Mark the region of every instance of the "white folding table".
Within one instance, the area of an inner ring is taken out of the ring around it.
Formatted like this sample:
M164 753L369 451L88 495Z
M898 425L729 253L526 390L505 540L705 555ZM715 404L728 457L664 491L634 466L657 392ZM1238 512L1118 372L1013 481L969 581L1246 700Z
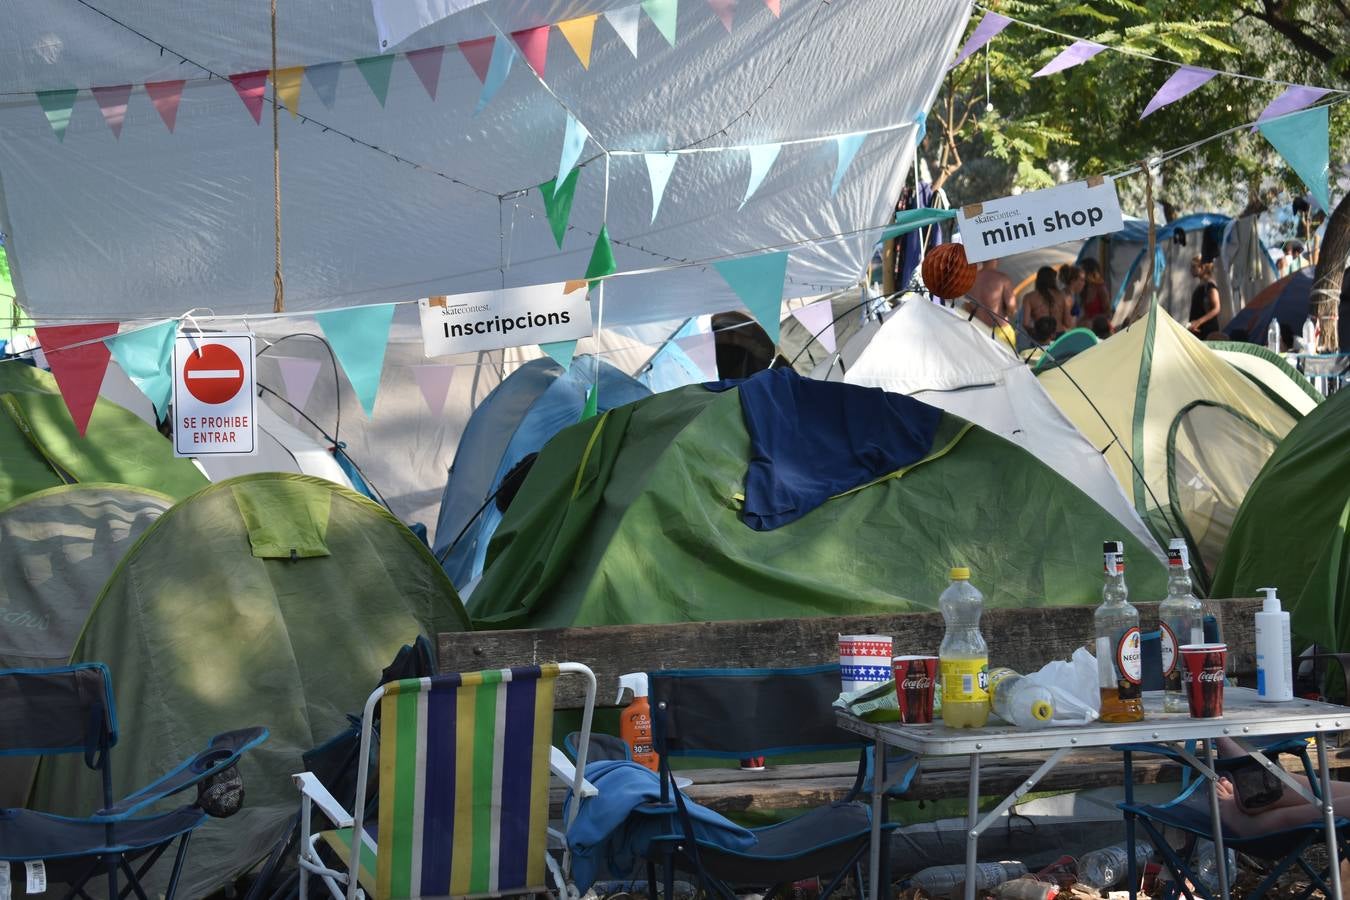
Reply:
M975 900L979 836L1027 793L1071 751L1112 745L1203 741L1205 762L1182 748L1176 751L1210 780L1209 799L1217 858L1224 856L1214 772L1208 765L1211 740L1220 736L1232 738L1254 758L1323 813L1327 836L1331 883L1336 900L1342 900L1336 852L1334 804L1320 801L1302 784L1258 752L1255 739L1281 735L1315 733L1320 735L1350 728L1350 707L1304 700L1275 703L1260 702L1254 689L1226 688L1223 718L1195 719L1184 713L1164 713L1162 692L1144 692L1145 719L1139 723L1072 726L1026 730L1007 725L991 715L990 724L978 729L950 729L938 721L930 725L872 724L843 711L836 711L839 726L874 741L876 763L872 794L872 836L869 876L871 900L879 900L882 800L889 786L885 772L885 748L897 747L922 756L969 756L966 900ZM981 755L1042 750L1049 755L1033 774L983 818L978 817L980 762ZM1322 797L1331 797L1331 781L1324 740L1317 740L1317 754ZM1226 900L1229 895L1226 866L1218 866L1221 891Z

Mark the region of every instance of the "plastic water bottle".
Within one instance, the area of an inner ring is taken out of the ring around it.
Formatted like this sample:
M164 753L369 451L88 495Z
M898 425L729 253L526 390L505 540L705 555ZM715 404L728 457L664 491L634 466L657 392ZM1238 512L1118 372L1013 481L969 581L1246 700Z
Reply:
M1278 321L1273 316L1267 330L1267 348L1272 352L1277 354L1280 353L1281 333Z
M955 897L966 880L966 866L959 864L928 867L915 874L910 880L911 886L922 888L929 895L936 898ZM976 876L976 890L987 890L1027 874L1027 867L1016 860L1003 862L978 864Z
M993 896L999 900L1053 900L1060 896L1060 887L1056 884L1040 881L1033 877L1023 877L1006 882L993 889Z
M990 670L989 676L991 703L994 713L1005 722L1019 728L1032 729L1048 727L1054 714L1054 696L1047 687L1028 682L1024 676L1009 668L999 667Z
M1206 839L1198 839L1192 859L1192 869L1198 881L1212 894L1219 890L1219 877L1215 844ZM1227 880L1230 887L1234 884L1237 874L1236 856L1234 849L1226 849L1225 855L1227 863Z
M1310 315L1303 325L1302 331L1302 335L1304 346L1304 352L1308 354L1316 354L1318 351L1318 323L1316 317Z
M1116 885L1128 875L1128 843L1122 842L1111 846L1087 853L1078 862L1078 883L1103 891ZM1153 852L1152 846L1145 841L1136 841L1134 849L1137 873L1141 875Z
M1182 676L1179 649L1181 645L1203 643L1203 605L1194 595L1189 569L1188 550L1184 539L1174 538L1169 542L1168 557L1168 593L1158 608L1164 695L1164 711L1169 712L1185 712L1189 708L1182 687Z
M983 601L982 595L969 581L970 573L966 567L953 567L950 571L951 583L939 598L939 605L947 627L939 651L942 688L942 718L945 725L954 728L984 727L989 715L988 649L979 627Z

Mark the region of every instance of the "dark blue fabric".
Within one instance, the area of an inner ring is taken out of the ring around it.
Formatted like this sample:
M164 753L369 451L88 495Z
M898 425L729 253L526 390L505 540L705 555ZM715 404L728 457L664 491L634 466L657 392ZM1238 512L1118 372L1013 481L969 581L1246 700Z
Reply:
M790 369L771 369L739 383L740 402L751 445L751 458L746 477L743 521L756 531L772 530L795 521L832 497L923 459L930 452L941 410L909 397L877 389L801 378Z

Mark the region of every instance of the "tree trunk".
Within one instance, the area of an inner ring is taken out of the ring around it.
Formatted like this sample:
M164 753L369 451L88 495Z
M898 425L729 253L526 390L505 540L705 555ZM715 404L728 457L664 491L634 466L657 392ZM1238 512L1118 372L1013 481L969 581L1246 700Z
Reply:
M882 295L888 297L896 293L896 273L895 269L896 261L897 238L893 238L883 242L882 257Z
M1316 312L1321 333L1320 352L1338 352L1338 310L1343 278L1347 261L1350 257L1350 194L1338 203L1328 222L1316 268L1312 295L1316 304Z

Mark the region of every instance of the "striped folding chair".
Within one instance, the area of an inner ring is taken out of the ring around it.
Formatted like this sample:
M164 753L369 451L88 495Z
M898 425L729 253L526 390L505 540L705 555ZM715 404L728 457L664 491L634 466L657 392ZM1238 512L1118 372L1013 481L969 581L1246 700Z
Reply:
M354 811L347 812L310 772L294 776L301 793L300 897L306 897L310 875L318 876L336 898L373 897L380 900L426 897L494 897L547 891L550 874L561 897L576 893L567 887L568 857L561 833L548 827L550 775L561 775L577 797L594 793L582 779L597 683L590 669L579 663L559 663L401 680L384 684L369 696L363 713ZM555 681L562 674L582 675L587 685L580 743L574 768L552 745ZM374 811L365 809L369 768L378 765L378 800ZM312 834L312 811L316 805L337 828ZM340 859L345 869L327 866L318 853L321 842ZM371 741L378 727L378 759L372 763ZM580 804L569 804L569 825ZM561 862L550 855L550 847L561 849Z

